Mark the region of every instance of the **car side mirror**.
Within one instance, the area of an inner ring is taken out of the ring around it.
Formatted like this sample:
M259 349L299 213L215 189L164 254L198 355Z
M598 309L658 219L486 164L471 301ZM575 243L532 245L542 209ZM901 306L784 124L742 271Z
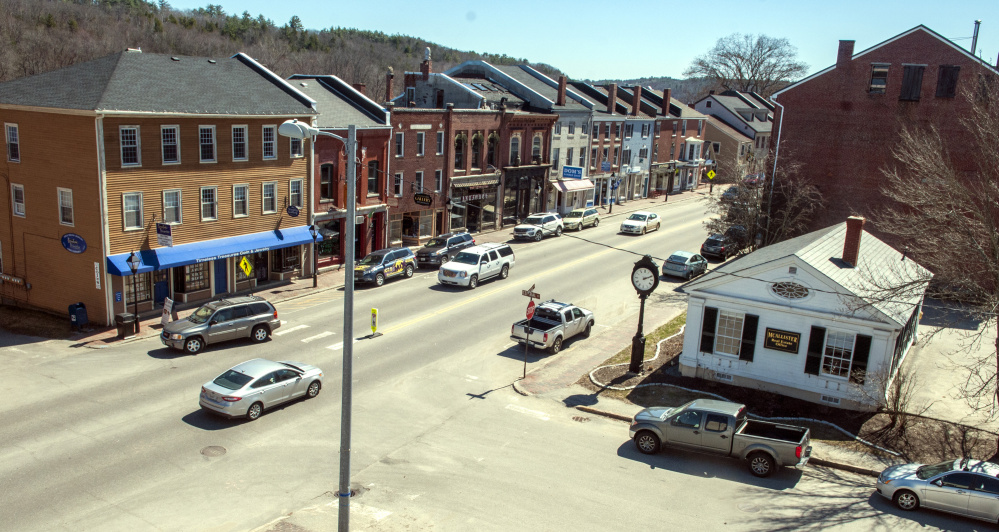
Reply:
M216 319L212 319L210 322L210 325L214 325L219 323L219 321L216 317Z
M941 479L936 479L938 480L933 481L933 484L939 487L942 487L943 484Z

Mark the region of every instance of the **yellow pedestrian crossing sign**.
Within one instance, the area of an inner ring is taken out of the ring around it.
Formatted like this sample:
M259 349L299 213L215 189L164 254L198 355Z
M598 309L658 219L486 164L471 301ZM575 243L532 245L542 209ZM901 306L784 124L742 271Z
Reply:
M244 256L239 263L239 266L246 276L251 276L253 269L252 264L248 261L247 257Z
M378 308L371 308L371 325L372 335L377 334L378 322Z
M714 170L709 170L706 175L709 179L713 179L714 178L716 174Z

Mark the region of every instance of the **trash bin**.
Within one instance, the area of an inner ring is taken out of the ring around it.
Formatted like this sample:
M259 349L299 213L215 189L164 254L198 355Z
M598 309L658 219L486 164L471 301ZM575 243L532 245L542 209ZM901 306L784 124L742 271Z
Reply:
M115 321L117 329L117 334L118 338L125 338L128 336L133 336L135 333L134 328L135 322L135 318L134 314L128 313L120 313L115 316Z
M71 319L78 328L82 328L90 323L89 322L86 307L83 302L78 302L80 303L75 304L75 310Z
M79 326L77 322L78 317L77 316L77 307L83 303L75 303L68 306L68 312L72 326L77 327Z

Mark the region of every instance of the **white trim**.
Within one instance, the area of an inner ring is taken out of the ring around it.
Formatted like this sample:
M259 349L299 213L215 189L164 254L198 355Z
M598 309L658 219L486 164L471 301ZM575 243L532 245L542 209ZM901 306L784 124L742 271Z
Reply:
M215 163L218 161L217 142L217 131L215 125L198 125L198 145L199 163ZM201 139L202 129L210 129L212 137L212 151L213 159L206 159L202 158L202 152L201 148L202 144Z
M261 182L261 214L273 214L277 213L277 181ZM267 210L266 203L267 200L266 189L269 185L273 187L271 198L273 202L273 210Z
M288 195L289 201L289 206L294 205L300 209L304 207L304 183L302 178L289 179L289 191ZM299 196L298 203L295 203L292 198L293 198L293 185L297 182L299 186Z
M277 125L262 125L262 152L261 152L263 160L275 160L278 158L277 153ZM270 141L272 148L272 155L267 157L267 148L268 142L266 139L266 133L268 129L272 129L272 141Z
M181 159L179 125L173 124L175 125L161 125L161 165L176 165L181 164ZM166 145L163 134L166 129L173 129L177 156L176 161L167 161L165 155L165 147Z
M233 162L243 162L248 161L248 125L244 124L235 124L231 126L231 136L232 158ZM235 141L236 137L235 132L237 128L242 129L243 133L243 152L244 156L242 158L238 158L235 156L236 152L236 143Z
M243 184L232 184L232 190L233 218L245 218L249 216L249 187L247 182ZM236 205L236 187L241 187L245 190L244 199L244 214L237 214Z
M138 167L142 167L141 138L140 126L136 125L119 125L119 138L120 160L122 168ZM123 140L123 133L127 130L135 130L135 135L136 163L126 163L124 159L124 150L125 146Z
M394 133L392 140L392 153L395 158L401 158L405 156L405 135L403 131L399 131Z
M404 186L404 175L401 171L394 174L393 187L393 195L396 197L401 197Z
M424 184L424 171L414 171L414 183L415 183L419 193L425 193Z
M122 221L123 231L140 231L143 229L144 213L144 203L143 192L123 192L121 195L122 201L121 205L122 211ZM138 226L128 226L127 215L125 200L126 196L130 196L132 195L138 195Z
M304 147L303 143L304 139L289 138L289 157L292 159L304 158ZM299 151L297 154L294 149L294 145L296 141L299 143Z
M26 196L23 184L11 183L11 211L13 216L24 218L26 217ZM15 200L15 195L14 191L19 189L22 197L21 206L21 213L16 212L18 203Z
M19 128L17 123L8 123L4 122L5 142L5 147L7 154L7 161L12 162L21 162L20 152L21 154L20 145L20 141ZM10 131L9 127L13 129L17 138L18 156L15 160L10 157L10 151L9 147L11 143L9 136Z
M439 169L436 169L434 178L435 180L435 192L441 192L443 185L443 170Z
M164 222L174 225L179 225L183 223L183 208L182 189L178 188L166 189L162 191L162 215ZM167 193L171 192L176 192L178 195L178 217L177 221L167 221L166 216L167 210L166 199Z
M202 186L199 190L199 213L201 222L212 221L217 221L219 213L218 210L218 186ZM214 217L206 218L204 215L204 209L205 205L204 198L204 191L207 189L214 190L214 199L213 203L215 212Z
M58 209L57 218L59 221L60 225L72 227L75 226L75 210L73 202L73 191L69 188L57 187L57 205ZM69 205L71 222L67 223L62 220L62 210L63 206L62 201L62 193L66 191L69 195Z
M421 157L425 155L425 145L426 137L425 132L421 131L416 133L416 155Z

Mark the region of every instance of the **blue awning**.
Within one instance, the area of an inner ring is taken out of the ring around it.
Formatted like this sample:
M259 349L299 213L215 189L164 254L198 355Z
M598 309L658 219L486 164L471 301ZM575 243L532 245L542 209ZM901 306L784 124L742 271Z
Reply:
M141 273L198 263L239 256L313 242L313 238L307 226L299 226L281 230L276 230L160 248L138 251L142 262L136 273ZM111 275L124 276L132 275L127 262L130 252L106 257L107 270ZM315 241L323 240L321 233Z

